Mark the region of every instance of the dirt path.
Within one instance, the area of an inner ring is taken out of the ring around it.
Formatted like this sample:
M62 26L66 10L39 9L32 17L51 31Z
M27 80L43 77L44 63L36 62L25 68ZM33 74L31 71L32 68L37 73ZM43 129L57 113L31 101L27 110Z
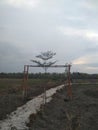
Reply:
M0 130L28 130L28 127L26 126L26 122L28 122L29 117L32 113L36 114L36 113L39 109L41 105L42 104L44 103L43 98L44 94L42 94L29 101L24 105L20 107L15 111L13 112L9 115L8 115L7 119L0 121ZM65 85L62 85L58 86L54 88L52 88L46 91L46 98L47 98L46 102L48 102L52 99L51 97L55 92L56 94L56 91L60 89Z
M22 91L21 89L20 91L21 86L15 87L14 86L11 88L6 89L2 91L0 89L0 120L5 119L8 117L6 116L17 109L17 107L23 106L22 105L24 104L31 99L32 99L41 94L44 92L44 86L46 86L46 90L51 89L49 88L53 88L60 85L60 83L54 82L52 82L48 81L47 84L42 82L40 83L39 81L38 85L36 85L32 84L29 89L28 98L28 99L23 100ZM7 105L7 110L6 108ZM6 80L5 81L6 83Z
M96 85L72 85L73 95L73 100L71 101L67 100L66 93L66 88L63 89L59 91L53 96L53 100L51 102L47 103L43 111L43 109L39 112L38 112L37 116L31 115L30 118L31 122L27 125L30 127L29 130L98 130L98 86Z

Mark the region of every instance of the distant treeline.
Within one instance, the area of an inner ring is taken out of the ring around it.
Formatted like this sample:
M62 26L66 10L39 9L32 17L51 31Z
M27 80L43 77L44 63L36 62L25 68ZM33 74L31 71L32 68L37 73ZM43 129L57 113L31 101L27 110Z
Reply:
M43 79L44 78L56 80L59 79L63 79L61 80L65 79L65 73L45 73L47 74L41 73L30 73L29 76L30 80L32 78L37 79L35 78ZM74 72L72 73L71 74L71 79L98 79L98 74L90 74L84 73ZM24 75L23 73L0 73L0 78L15 78L13 79L18 78L16 79L21 79L25 76Z
M52 80L59 79L64 79L65 78L65 74L63 73L45 73L47 74L43 73L29 73L28 78L30 79L34 78L35 79L39 78L37 79L54 79ZM23 73L0 73L0 78L10 78L17 79L21 79L25 76L24 75Z
M74 79L98 79L98 74L90 74L84 73L75 72L71 73L71 78Z

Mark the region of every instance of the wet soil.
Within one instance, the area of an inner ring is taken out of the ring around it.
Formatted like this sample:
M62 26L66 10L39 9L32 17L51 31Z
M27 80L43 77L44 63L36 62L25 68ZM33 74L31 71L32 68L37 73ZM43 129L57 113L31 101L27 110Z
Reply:
M72 85L73 99L71 100L68 99L67 94L66 87L61 90L57 91L57 92L53 97L52 101L48 103L44 106L43 105L37 115L31 114L29 120L31 121L26 125L29 126L29 130L98 130L98 85Z

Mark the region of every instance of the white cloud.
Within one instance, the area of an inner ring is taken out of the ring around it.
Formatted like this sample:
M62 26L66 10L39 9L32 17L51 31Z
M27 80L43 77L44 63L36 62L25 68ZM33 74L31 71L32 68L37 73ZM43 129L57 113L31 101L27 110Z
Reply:
M86 73L84 72L91 73L98 73L98 59L97 61L98 57L98 53L94 53L96 54L88 54L74 60L72 62L73 70L75 71L82 72Z
M98 67L92 67L85 65L72 65L72 68L74 72L79 72L86 73L95 74L93 73L98 73Z
M91 40L98 40L98 32L88 31L85 33L85 36Z
M69 62L75 59L73 62L74 66L76 66L78 71L78 66L80 66L79 71L81 68L87 72L87 70L85 69L88 65L88 63L93 63L97 62L98 56L95 56L95 50L97 54L98 42L98 34L97 25L98 21L96 12L92 11L92 6L87 3L85 3L87 0L82 0L85 4L79 5L78 6L77 1L51 0L0 0L0 5L1 3L0 14L1 18L0 25L1 28L0 33L0 42L2 43L14 45L21 50L23 54L20 54L28 61L34 52L34 55L39 52L42 51L49 49L49 50L53 50L57 52L57 58L60 62L61 63L66 62L64 61ZM8 54L8 59L11 63L11 60L9 60L9 56ZM16 50L15 54L18 55ZM91 54L89 55L84 55L86 54ZM23 62L22 59L21 57L21 61ZM16 64L20 64L20 62L18 63ZM93 54L94 52L94 55L90 55ZM78 1L81 2L81 0ZM3 48L3 46L0 47Z
M83 0L79 2L79 5L84 8L91 10L93 10L97 9L98 5L98 0Z
M89 57L87 56L83 56L85 57L81 57L79 58L74 60L72 63L75 65L87 64L89 61Z
M3 3L5 3L15 7L19 7L17 8L21 7L24 8L31 9L35 7L37 7L40 2L40 0L4 0Z
M94 71L98 71L98 67L86 67L86 69Z
M68 27L59 26L61 27L58 27L58 28L64 35L77 37L86 38L89 40L91 40L98 41L98 32L96 31L84 29L80 29Z
M90 2L86 1L79 1L79 5L83 7L83 8L90 9L94 9L94 5L89 1Z
M85 55L77 59L73 60L73 62L71 62L75 65L79 65L88 64L93 64L97 63L98 55L98 53L94 53L96 54L91 54Z
M84 17L80 16L67 16L66 19L74 21L84 21Z

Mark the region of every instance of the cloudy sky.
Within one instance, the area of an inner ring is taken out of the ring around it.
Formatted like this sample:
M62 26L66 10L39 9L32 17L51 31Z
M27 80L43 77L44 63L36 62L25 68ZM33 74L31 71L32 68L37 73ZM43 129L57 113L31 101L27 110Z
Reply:
M0 72L19 72L23 71L24 64L33 64L29 61L41 52L44 52L50 50L56 53L55 59L58 61L57 64L61 64L72 63L72 71L77 72L98 73L98 16L98 0L0 0Z

